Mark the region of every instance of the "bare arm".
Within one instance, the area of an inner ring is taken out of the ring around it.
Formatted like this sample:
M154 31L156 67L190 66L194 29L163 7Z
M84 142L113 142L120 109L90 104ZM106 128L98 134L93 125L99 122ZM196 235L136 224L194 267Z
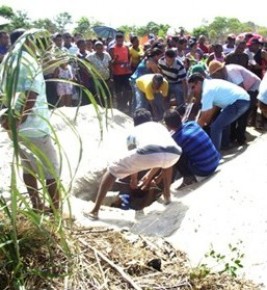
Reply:
M198 122L198 124L202 127L206 126L206 125L210 124L211 121L213 117L219 110L219 108L215 106L211 109L206 111L201 112L197 122Z
M143 177L138 184L138 187L141 187L142 190L146 189L150 184L153 179L153 178L155 175L159 170L159 168L153 168L149 170Z

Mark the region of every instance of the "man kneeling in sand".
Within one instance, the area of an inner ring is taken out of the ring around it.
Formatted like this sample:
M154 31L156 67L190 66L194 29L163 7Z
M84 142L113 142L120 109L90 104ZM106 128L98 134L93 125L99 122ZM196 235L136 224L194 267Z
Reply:
M149 186L154 176L161 167L162 169L162 178L164 187L163 192L164 200L167 205L170 201L170 186L172 179L172 166L179 160L181 153L181 149L175 142L170 135L167 129L162 125L152 121L152 114L144 108L136 110L133 117L135 127L132 134L127 139L128 147L129 151L123 156L111 164L104 175L99 188L96 200L95 205L91 212L85 215L90 218L97 219L99 210L103 200L108 192L112 187L116 179L121 179L131 175L131 187L135 188L139 187L143 189ZM149 170L147 174L138 182L137 177L138 172L145 170Z
M180 189L197 181L195 176L207 177L211 175L216 169L219 163L220 159L220 154L215 147L207 134L197 123L193 121L187 122L183 124L180 116L178 112L174 109L170 109L164 113L164 120L167 127L172 133L172 137L175 141L182 149L183 152L178 162L174 165L174 169L179 171L183 178L183 182L178 189Z

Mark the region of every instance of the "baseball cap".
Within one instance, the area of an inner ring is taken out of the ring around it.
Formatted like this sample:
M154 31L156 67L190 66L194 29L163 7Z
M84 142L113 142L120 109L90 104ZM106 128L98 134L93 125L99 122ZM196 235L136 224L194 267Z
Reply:
M202 64L195 64L197 65L193 65L191 69L191 74L197 73L201 73L206 74L206 69L204 65Z
M253 45L254 44L262 44L262 43L259 38L260 37L254 37L256 36L252 37L247 41L246 45L249 46Z
M98 40L99 41L96 41L94 45L96 46L99 45L103 46L103 42L102 42Z

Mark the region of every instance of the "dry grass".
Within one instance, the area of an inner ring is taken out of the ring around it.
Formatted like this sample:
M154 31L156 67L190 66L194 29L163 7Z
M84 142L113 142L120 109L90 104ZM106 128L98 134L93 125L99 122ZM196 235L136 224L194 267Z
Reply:
M119 290L134 289L138 290L161 289L178 289L183 290L192 289L211 290L216 289L235 290L244 289L255 290L261 288L249 281L230 277L226 275L209 275L204 278L196 274L196 269L191 270L185 253L176 250L167 242L162 239L148 238L134 235L128 232L119 232L106 228L92 228L84 230L74 229L68 232L68 243L71 249L71 254L67 254L62 249L59 237L51 226L51 222L47 224L49 229L45 232L39 228L34 227L24 218L19 218L17 222L22 224L18 227L19 231L21 259L23 266L25 289L54 290L87 290L91 289L100 290ZM10 266L5 259L5 255L0 251L0 289L14 289L9 287L13 272L9 270ZM8 226L3 232L7 234ZM191 276L193 270L195 275Z

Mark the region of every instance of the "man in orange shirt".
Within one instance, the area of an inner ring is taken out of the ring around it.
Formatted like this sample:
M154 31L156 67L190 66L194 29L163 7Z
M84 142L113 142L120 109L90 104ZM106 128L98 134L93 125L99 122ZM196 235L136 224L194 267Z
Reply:
M127 105L130 106L131 100L131 89L129 81L129 77L131 76L130 60L130 56L129 49L124 43L124 35L122 31L118 31L116 35L114 47L113 45L110 49L109 52L112 59L112 71L114 83L115 95L117 105L115 104L117 108L124 111L127 110Z

